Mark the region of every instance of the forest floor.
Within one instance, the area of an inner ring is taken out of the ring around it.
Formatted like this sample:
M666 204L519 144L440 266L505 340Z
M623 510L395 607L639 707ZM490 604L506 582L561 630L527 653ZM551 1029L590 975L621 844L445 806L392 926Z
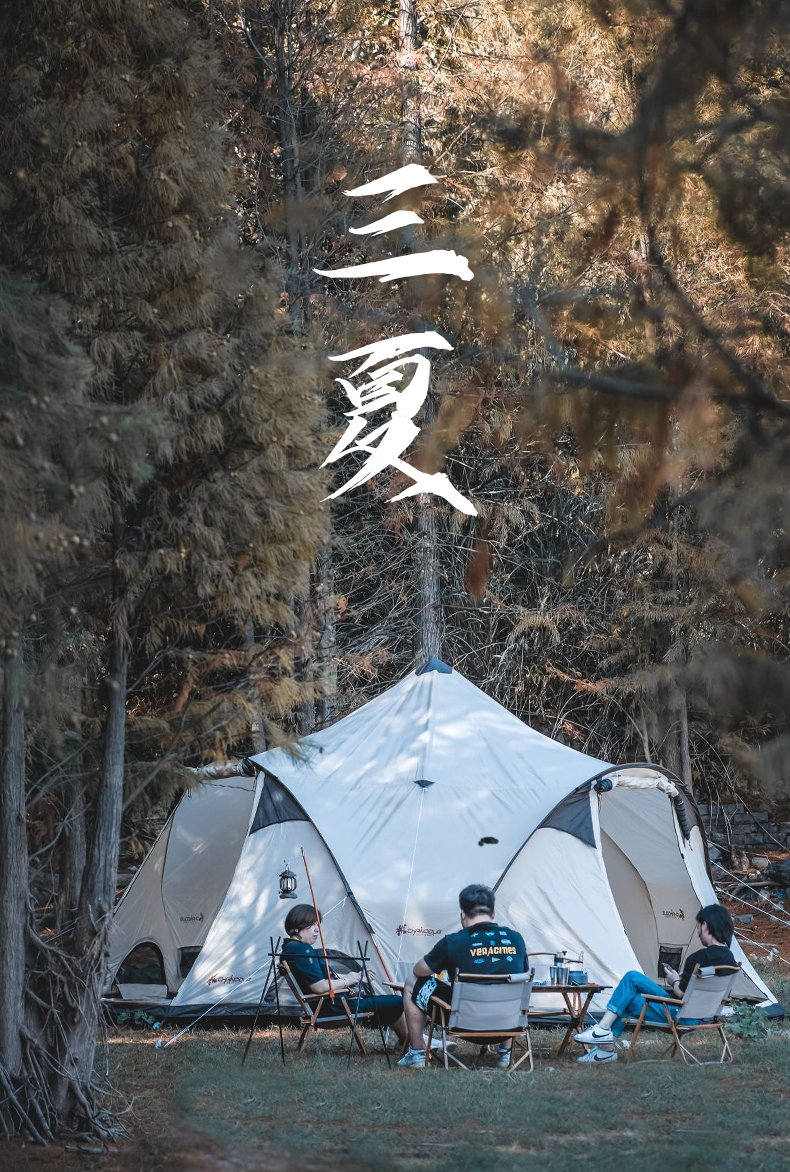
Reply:
M133 1105L127 1118L133 1137L106 1152L88 1152L77 1143L49 1149L0 1144L1 1172L281 1172L507 1172L538 1168L649 1172L659 1169L732 1172L786 1169L790 1163L790 1024L781 1020L760 1040L733 1039L734 1064L689 1069L679 1062L618 1062L596 1070L577 1066L574 1052L556 1059L557 1031L534 1031L535 1072L389 1071L377 1039L371 1038L372 1057L347 1059L347 1049L339 1035L320 1034L300 1057L295 1055L296 1033L286 1031L287 1065L280 1062L277 1030L261 1030L255 1036L246 1065L240 1064L246 1035L227 1030L188 1034L170 1048L156 1050L153 1030L114 1031L99 1052L99 1064L121 1096ZM781 1001L790 1006L790 981L775 963L760 967ZM643 1053L658 1057L664 1041L652 1038Z

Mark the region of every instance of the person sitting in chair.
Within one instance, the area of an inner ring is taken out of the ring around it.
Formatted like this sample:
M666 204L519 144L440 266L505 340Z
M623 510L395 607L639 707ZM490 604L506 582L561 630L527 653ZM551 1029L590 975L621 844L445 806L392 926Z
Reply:
M332 993L346 997L350 1012L359 1016L376 1011L382 1028L392 1028L400 1041L405 1042L407 1033L401 998L397 995L359 994L358 985L364 978L364 973L353 971L337 975L327 970L327 962L313 947L319 938L319 920L311 904L296 904L287 914L284 925L288 938L281 950L281 958L286 962L301 991L306 994L330 994L330 974ZM340 1007L334 1007L328 995L321 1008L321 1015L338 1013ZM367 977L375 977L373 971L368 966Z
M413 975L405 984L403 998L404 1009L409 1033L409 1048L398 1066L421 1068L425 1066L424 1031L431 1000L435 996L449 1004L455 972L503 975L528 972L529 965L525 942L519 933L494 922L495 898L492 888L479 884L473 884L464 888L459 895L461 931L443 936L425 957L414 966ZM497 1049L497 1064L502 1068L509 1066L512 1041L508 1041ZM449 982L438 977L444 970L449 974Z
M640 972L631 970L618 982L600 1022L575 1035L575 1041L592 1048L576 1061L585 1064L598 1064L617 1060L615 1041L625 1027L624 1017L638 1018L645 1003L642 994L666 997L669 991L673 997L682 998L696 967L735 966L736 962L729 948L735 928L730 914L722 905L715 904L701 908L696 917L699 938L703 947L687 957L681 973L664 964L668 989L661 986ZM664 1004L647 1003L644 1021L666 1023ZM679 1006L668 1006L673 1019L679 1011ZM699 1024L695 1021L683 1019L686 1025Z

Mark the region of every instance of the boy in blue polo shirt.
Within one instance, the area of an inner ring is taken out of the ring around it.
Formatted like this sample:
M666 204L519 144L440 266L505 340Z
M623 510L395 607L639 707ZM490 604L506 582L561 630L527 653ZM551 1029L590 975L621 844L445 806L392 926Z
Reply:
M528 972L529 960L523 938L518 932L494 922L495 897L492 888L478 884L472 884L463 889L459 896L462 930L442 937L425 957L414 966L413 975L404 987L404 1010L409 1033L409 1049L397 1065L408 1067L425 1067L425 1055L423 1033L432 996L449 1001L455 972L502 975ZM498 1065L504 1067L509 1064L510 1041L498 1049ZM450 975L450 983L440 979L437 974L445 970Z

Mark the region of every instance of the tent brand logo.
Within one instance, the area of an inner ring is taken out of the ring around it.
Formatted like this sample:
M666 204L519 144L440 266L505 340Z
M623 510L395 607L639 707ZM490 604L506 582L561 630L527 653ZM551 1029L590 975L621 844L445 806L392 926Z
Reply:
M685 919L685 914L682 908L676 911L674 910L663 910L662 913L663 917L672 918L683 920Z
M189 923L196 922L203 923L204 917L202 912L198 915L194 915L180 916L180 922L185 923Z
M241 983L246 979L241 976L220 976L214 975L209 978L207 983L210 985L217 984L224 984L229 985L235 983Z
M406 924L400 924L396 929L396 936L401 936L409 934L432 937L441 935L441 929L432 929L424 927L410 927Z

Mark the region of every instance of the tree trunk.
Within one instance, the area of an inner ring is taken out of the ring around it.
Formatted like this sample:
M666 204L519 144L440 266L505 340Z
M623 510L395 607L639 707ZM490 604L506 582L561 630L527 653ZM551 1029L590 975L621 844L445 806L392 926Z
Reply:
M304 282L303 243L298 224L299 205L302 195L301 160L298 113L294 93L294 39L297 34L295 15L295 0L277 0L273 6L277 94L277 130L281 151L288 251L286 286L294 332L298 337L302 334L309 315L309 298L305 295Z
M417 607L415 658L422 664L432 657L442 657L443 617L438 543L439 525L434 502L429 494L419 494L416 499L415 519L416 539L414 548L416 561ZM399 0L399 67L401 71L401 99L402 155L404 163L421 162L422 146L418 51L420 47L415 0ZM430 424L433 412L429 401L422 425Z
M439 533L438 519L430 496L422 494L418 497L417 530L418 611L417 625L416 657L421 665L432 657L441 658L443 635L443 613L438 543Z
M322 728L329 724L334 714L337 685L337 671L335 657L336 627L336 605L334 597L334 580L331 544L328 540L324 550L319 558L316 573L316 592L319 634L317 647L315 721L317 727Z
M418 75L418 61L419 39L416 6L414 0L399 0L399 51L398 66L402 70L401 93L402 148L405 163L421 162L422 153L421 130L420 95Z
M25 722L23 692L24 667L18 635L8 645L4 673L2 766L0 770L0 921L0 1065L11 1078L18 1076L22 1066L21 1030L24 1000L26 947L28 867L25 809ZM0 1101L5 1097L0 1086Z
M115 624L111 638L110 662L107 684L107 705L101 778L94 807L91 841L79 904L78 947L88 947L111 915L114 908L123 798L128 656L122 633Z
M81 779L68 773L62 787L63 825L59 850L58 871L59 875L58 900L59 919L63 925L72 919L77 908L84 874L87 852L85 795Z
M247 670L253 692L252 698L253 716L251 726L251 737L255 753L263 753L266 749L265 729L263 708L259 692L256 685L254 669L248 664ZM255 629L253 619L248 619L245 624L244 631L244 639L245 647L251 652L255 645Z
M128 653L120 624L115 619L111 636L110 659L107 681L107 701L102 769L93 811L93 823L74 936L74 965L79 965L82 979L74 995L74 1006L65 1016L63 1045L60 1060L62 1073L55 1086L54 1096L57 1113L64 1115L72 1098L81 1094L89 1102L101 997L105 982L108 935L115 899L123 801Z
M680 770L678 775L690 792L693 792L693 783L691 766L687 702L685 694L681 694L677 705L678 717L679 762Z
M295 611L296 633L298 652L295 668L297 678L305 687L305 697L299 705L298 724L300 736L308 736L314 731L316 722L314 636L314 621L310 567L305 567L305 581L302 596L296 600Z

